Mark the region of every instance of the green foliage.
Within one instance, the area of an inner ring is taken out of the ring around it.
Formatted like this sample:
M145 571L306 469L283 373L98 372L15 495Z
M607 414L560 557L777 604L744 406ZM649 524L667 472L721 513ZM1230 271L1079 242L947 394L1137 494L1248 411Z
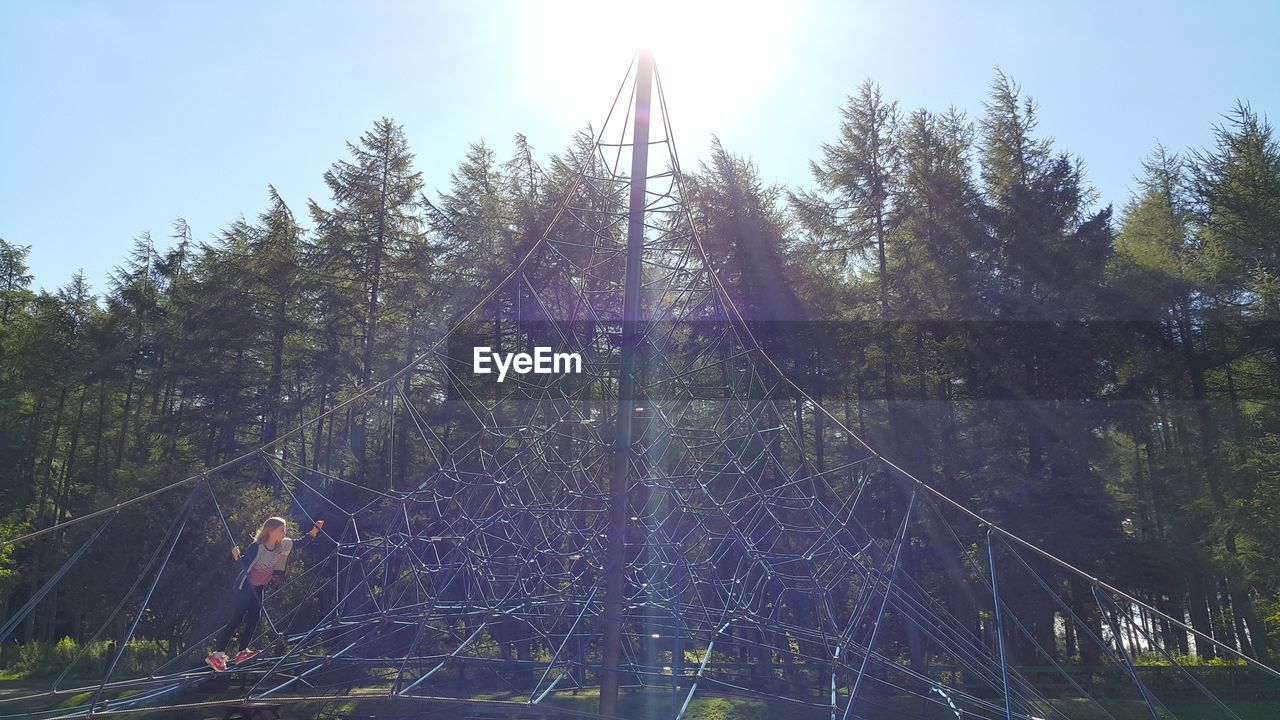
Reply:
M1225 667L1229 666L1246 667L1246 663L1243 659L1218 657L1208 658L1192 653L1171 653L1172 661L1162 653L1155 651L1149 651L1139 654L1133 658L1135 665L1153 667L1174 667L1174 663L1186 667Z
M0 648L0 680L40 680L55 677L71 667L68 677L77 679L100 678L117 650L116 643L100 641L84 646L69 637L64 637L53 644L35 641L14 645L7 644ZM117 665L117 673L125 677L148 673L167 659L168 651L161 642L136 638L129 642Z
M14 549L11 545L0 549L0 607L4 606L13 592L21 575L14 559ZM0 521L0 532L5 537L13 537L21 534L28 529L26 524Z

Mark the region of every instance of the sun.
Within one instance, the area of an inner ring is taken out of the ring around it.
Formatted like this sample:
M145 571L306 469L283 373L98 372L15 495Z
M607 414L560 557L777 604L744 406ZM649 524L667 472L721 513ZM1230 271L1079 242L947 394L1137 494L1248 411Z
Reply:
M555 99L557 112L574 113L579 121L595 118L616 89L631 57L641 48L653 52L674 122L685 135L703 136L721 130L750 109L782 74L794 19L793 4L750 0L563 0L525 4L520 30L525 47L522 57L522 87L526 92Z

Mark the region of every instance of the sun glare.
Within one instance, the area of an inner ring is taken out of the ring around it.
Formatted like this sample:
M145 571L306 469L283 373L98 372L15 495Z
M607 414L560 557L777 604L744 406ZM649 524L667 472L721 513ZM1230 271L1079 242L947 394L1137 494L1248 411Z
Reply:
M787 38L794 20L793 12L786 4L751 0L637 0L633 2L570 0L531 4L520 28L528 48L524 54L523 85L525 92L558 99L555 112L567 114L566 120L598 122L602 104L617 86L631 56L641 47L652 51L674 118L684 134L702 136L723 128L746 110L779 75L786 58Z

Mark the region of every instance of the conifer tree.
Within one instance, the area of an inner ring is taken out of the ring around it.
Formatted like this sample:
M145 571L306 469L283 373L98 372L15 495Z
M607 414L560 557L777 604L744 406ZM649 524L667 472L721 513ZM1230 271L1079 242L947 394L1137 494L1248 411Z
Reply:
M347 143L351 159L335 162L323 177L332 194L333 208L325 209L312 200L310 207L317 234L313 255L317 297L330 325L326 328L331 346L346 358L339 372L350 373L353 389L367 386L375 378L377 370L390 368L401 354L393 350L403 342L392 334L394 316L388 319L384 302L396 283L415 281L399 268L412 246L422 242L421 174L413 169L413 156L401 126L385 116L361 137L359 144ZM358 467L365 467L368 430L365 416L351 417L351 448Z

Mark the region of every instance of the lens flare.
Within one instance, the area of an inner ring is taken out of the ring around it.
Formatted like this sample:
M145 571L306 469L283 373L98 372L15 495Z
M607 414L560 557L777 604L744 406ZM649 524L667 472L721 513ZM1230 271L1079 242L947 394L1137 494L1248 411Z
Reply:
M568 118L591 117L590 112L599 106L599 88L615 84L618 70L636 50L642 49L653 51L670 105L680 108L679 124L687 133L702 134L724 129L768 92L787 62L788 39L797 20L794 5L753 0L640 0L635 2L566 0L528 4L522 24L525 45L522 87L531 102L540 97L556 98L554 111Z

